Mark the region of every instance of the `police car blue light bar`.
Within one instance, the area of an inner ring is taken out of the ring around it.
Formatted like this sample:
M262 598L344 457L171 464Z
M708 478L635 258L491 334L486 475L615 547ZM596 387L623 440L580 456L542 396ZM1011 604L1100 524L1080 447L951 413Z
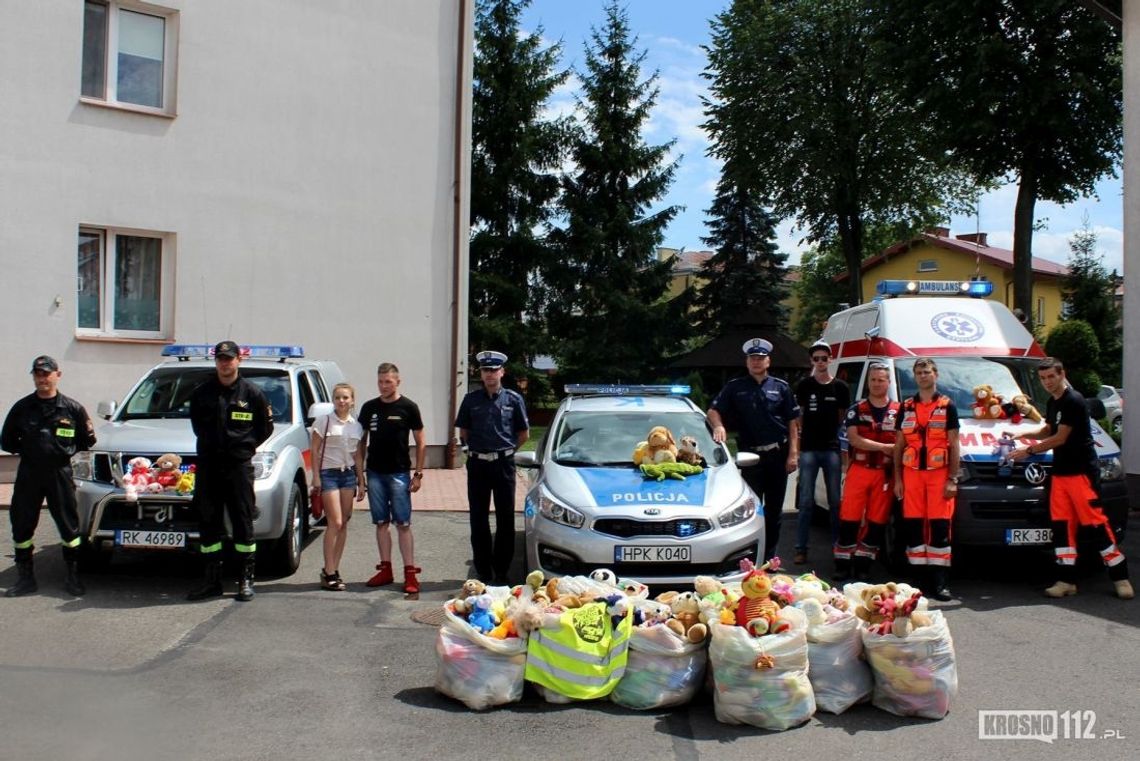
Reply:
M572 384L566 384L565 389L566 393L572 395L598 394L615 395L688 395L691 391L691 386L682 384L640 385Z
M297 359L305 357L303 347L296 345L244 345L239 347L243 358L282 359ZM214 345L204 344L171 344L161 349L161 357L176 357L181 359L196 358L213 358Z
M965 295L977 298L990 296L993 291L993 282L986 280L952 281L946 280L881 280L876 287L876 291L881 295L890 297L904 295Z

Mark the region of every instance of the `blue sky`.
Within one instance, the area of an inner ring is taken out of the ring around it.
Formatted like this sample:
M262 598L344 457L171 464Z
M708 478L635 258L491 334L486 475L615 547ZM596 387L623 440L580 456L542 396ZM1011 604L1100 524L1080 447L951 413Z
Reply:
M709 20L730 5L728 0L627 0L626 5L632 31L638 36L637 49L647 51L642 74L658 71L659 100L643 137L653 145L676 139L674 154L682 157L670 193L662 202L686 207L668 227L664 245L691 250L707 249L700 239L707 234L705 211L712 203L719 174L719 164L706 157L708 138L699 126L704 120L699 97L707 91L705 80L699 76L705 65L703 46L709 39ZM1033 254L1066 264L1069 252L1068 239L1082 226L1086 213L1107 267L1122 272L1122 195L1120 178L1102 180L1097 188L1099 199L1081 199L1067 206L1038 201L1034 215L1046 225L1034 235ZM583 70L583 43L588 39L591 26L598 27L604 22L605 0L534 0L521 19L527 32L543 26L543 37L552 43L561 40L563 48L562 66ZM978 216L954 217L950 222L951 234L987 232L989 245L1011 249L1016 185L1006 185L980 199ZM788 262L798 262L802 244L791 220L778 227L780 249L790 254ZM573 110L577 83L573 76L551 101L551 110L558 114Z

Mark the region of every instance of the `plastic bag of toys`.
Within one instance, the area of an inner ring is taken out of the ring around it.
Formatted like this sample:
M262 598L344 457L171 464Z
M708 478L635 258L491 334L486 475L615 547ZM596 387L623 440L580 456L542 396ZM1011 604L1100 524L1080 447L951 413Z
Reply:
M704 642L690 642L663 624L649 620L643 625L632 627L629 657L625 673L610 696L611 701L628 708L645 711L688 703L702 684L707 656Z
M787 631L756 637L743 627L715 622L710 624L711 634L709 657L714 683L714 707L717 720L729 724L747 724L770 730L784 730L808 721L816 710L814 694L808 676L808 648L806 636L806 620L801 611L786 607L780 615L793 624Z
M818 709L836 714L842 713L855 704L865 701L872 693L874 683L871 671L863 656L863 645L858 618L848 613L833 621L825 621L809 625L806 633L808 644L809 675Z
M896 715L941 719L947 714L958 687L955 652L950 632L942 612L937 610L926 612L932 621L931 625L918 627L904 637L887 634L877 634L862 628L863 644L867 659L874 675L873 705Z
M437 667L435 689L439 692L459 700L472 709L479 710L520 700L523 693L527 645L527 636L511 636L500 639L481 632L456 612L456 599L445 604L445 619L440 628L436 643Z

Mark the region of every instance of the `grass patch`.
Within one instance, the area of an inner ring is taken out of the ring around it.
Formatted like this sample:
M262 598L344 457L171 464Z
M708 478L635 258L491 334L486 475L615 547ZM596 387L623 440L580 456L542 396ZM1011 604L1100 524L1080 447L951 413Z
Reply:
M535 451L538 444L545 436L548 426L542 426L532 425L530 428L530 435L528 440L518 451Z

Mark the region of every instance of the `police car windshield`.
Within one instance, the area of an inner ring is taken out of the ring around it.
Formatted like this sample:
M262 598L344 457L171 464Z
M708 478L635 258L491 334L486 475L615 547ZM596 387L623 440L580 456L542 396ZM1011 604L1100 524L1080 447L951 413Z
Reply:
M950 397L962 417L971 417L974 400L974 388L979 385L987 384L1008 403L1016 394L1027 394L1039 410L1043 410L1048 396L1038 381L1036 370L1040 360L1028 358L990 357L939 357L934 359L937 365L937 387L940 392ZM917 385L914 379L913 366L914 360L896 360L897 382L900 399L917 394Z
M212 366L190 366L183 363L154 369L125 402L117 420L122 421L146 419L188 419L190 399L193 392L198 386L217 374ZM292 423L292 408L289 378L285 371L273 369L243 369L240 374L260 388L272 406L275 423Z
M554 432L551 456L560 465L574 467L633 467L632 455L638 443L645 440L653 427L663 425L671 431L678 445L684 436L692 436L700 453L708 465L719 465L727 461L723 449L714 443L704 415L698 412L646 412L578 411L565 414Z

